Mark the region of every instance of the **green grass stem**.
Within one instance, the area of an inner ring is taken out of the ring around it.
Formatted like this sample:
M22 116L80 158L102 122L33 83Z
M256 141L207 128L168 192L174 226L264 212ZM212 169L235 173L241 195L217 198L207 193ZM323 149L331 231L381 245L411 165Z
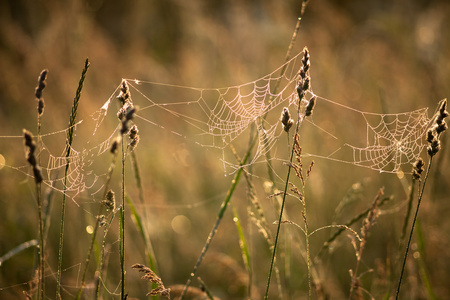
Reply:
M124 145L124 140L122 135L121 143L122 147L122 187L121 196L122 200L120 210L120 216L119 214L120 219L119 232L120 246L120 250L119 257L120 255L121 277L121 299L124 300L125 298L125 270L124 255L125 257L124 248L125 243L124 234L125 226L124 222L125 208L125 169L126 149Z
M135 208L135 207L128 195L126 199L129 206L139 232L145 244L147 258L149 267L156 273L159 273L156 263L155 256L152 244L150 239L141 220L142 220L141 216ZM139 199L142 205L144 204L143 187L140 172L139 166L135 152L134 150L131 154L132 164L132 168L133 168L137 186L139 193Z
M240 167L235 174L230 187L222 204L215 223L209 235L200 255L195 265L193 270L190 275L179 299L183 299L193 279L196 275L198 269L203 259L203 258L207 251L218 228L225 212L239 181L243 170L243 167L246 163L250 156L251 150L254 144L253 142L250 148L241 162Z
M77 114L80 97L87 71L89 67L89 60L86 58L84 68L81 75L75 97L73 102L72 109L69 121L69 129L67 134L66 147L66 163L64 179L63 195L61 211L60 232L59 246L58 255L57 278L56 293L56 299L60 299L61 277L63 254L64 229L65 219L66 192L68 172L70 163L70 158L71 148L73 140L75 127L75 122Z
M404 256L399 280L396 293L396 299L398 299L399 298L402 281L407 259L410 246L415 226L417 219L418 213L423 196L428 177L430 173L433 156L431 156L429 160L429 161L426 174L418 196L418 201L411 229Z
M233 220L236 226L238 233L239 239L239 243L241 250L242 258L248 273L248 278L249 280L247 296L248 299L251 299L252 279L252 269L250 257L250 253L248 248L244 233L237 211L234 207L233 209L233 213L234 217Z

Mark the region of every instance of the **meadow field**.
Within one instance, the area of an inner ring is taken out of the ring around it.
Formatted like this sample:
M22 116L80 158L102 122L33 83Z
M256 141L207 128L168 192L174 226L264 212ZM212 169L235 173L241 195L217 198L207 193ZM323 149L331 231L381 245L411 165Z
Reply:
M56 1L9 0L0 2L0 294L0 299L349 299L450 299L450 201L450 157L446 99L450 94L450 4L446 1L339 1L327 0L293 1L122 0Z

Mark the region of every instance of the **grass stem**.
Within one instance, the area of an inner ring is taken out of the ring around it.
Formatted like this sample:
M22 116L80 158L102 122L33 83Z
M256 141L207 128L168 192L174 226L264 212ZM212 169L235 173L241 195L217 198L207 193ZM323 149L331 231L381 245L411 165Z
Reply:
M59 246L58 255L57 278L56 295L56 299L60 299L61 276L63 253L64 230L65 216L66 194L69 167L70 165L70 160L71 148L73 140L75 127L75 122L80 98L83 85L89 65L89 60L86 58L84 67L81 76L73 103L72 109L69 121L69 129L67 134L66 147L66 162L64 178L63 195L61 211L60 231Z
M244 158L240 163L240 167L237 171L233 179L230 187L222 204L215 223L210 233L194 268L189 277L180 297L180 299L183 299L193 279L196 275L196 273L209 247L221 221L229 203L238 183L243 170L243 167L247 161L250 156L251 149L252 149L254 144L253 142L249 149Z
M399 280L396 293L396 299L399 299L400 290L402 282L404 272L410 246L418 214L418 213L423 196L425 188L426 183L431 169L432 159L433 161L433 156L431 156L428 165L426 174L422 185L420 191L418 198L418 201L411 229L404 256Z

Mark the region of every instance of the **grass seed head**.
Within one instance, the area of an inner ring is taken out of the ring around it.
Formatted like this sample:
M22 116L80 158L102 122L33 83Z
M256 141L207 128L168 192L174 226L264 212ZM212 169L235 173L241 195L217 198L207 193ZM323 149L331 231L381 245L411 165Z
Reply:
M314 95L315 96L312 96L307 105L305 113L305 116L311 116L316 103L316 98L318 98Z
M119 140L117 139L115 139L110 149L110 152L113 154L115 154L118 148Z
M115 194L113 190L109 190L106 195L105 199L103 201L102 199L102 204L109 210L114 211L115 209Z
M105 215L98 215L97 218L99 222L100 227L104 227L107 223Z
M427 149L428 153L431 157L438 153L441 147L440 142L436 137L430 144Z
M424 170L424 162L422 158L419 158L413 165L413 173L412 175L414 179L419 179Z
M43 98L39 98L41 99L38 99L38 113L40 117L42 115L44 111L45 103Z
M129 133L129 137L130 141L129 146L131 151L133 151L139 142L140 138L139 134L139 131L136 125L133 125L130 130Z
M448 116L449 116L449 114L447 110L446 111L447 105L447 99L444 99L442 102L442 103L439 109L439 115L443 118L444 118Z
M287 107L284 107L282 112L281 114L281 118L280 118L284 131L289 132L290 128L293 126L294 122L294 121L291 117L289 111Z
M155 283L159 286L149 291L151 292L146 295L149 296L153 296L160 295L166 297L170 300L170 289L165 287L161 279L148 267L142 264L133 264L132 268L144 273L144 276L141 277L141 279L147 280L152 283Z
M38 78L38 84L35 90L35 95L37 99L40 99L42 96L42 92L43 90L46 86L46 81L48 70L44 69L40 74Z
M129 87L126 80L122 80L119 96L117 97L123 106L124 105L129 101L130 96Z
M25 141L25 145L26 147L27 145L28 149L26 156L27 161L29 162L33 169L34 178L36 183L40 183L43 181L42 172L40 166L38 165L36 157L34 153L36 149L36 144L34 140L33 134L29 131L24 129L23 132L24 137Z

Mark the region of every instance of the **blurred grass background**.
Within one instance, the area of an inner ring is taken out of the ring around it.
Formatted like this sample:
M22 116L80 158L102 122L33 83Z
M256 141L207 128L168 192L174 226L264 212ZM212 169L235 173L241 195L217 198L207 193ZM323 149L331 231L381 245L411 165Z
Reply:
M49 1L5 0L0 3L0 136L21 135L22 128L36 129L36 113L33 93L40 70L49 69L48 85L44 92L46 104L42 126L44 133L66 128L73 99L85 58L91 62L79 108L79 119L86 119L105 102L123 78L135 78L187 86L218 87L242 84L264 76L282 64L300 11L301 1L153 1L75 1ZM316 94L364 111L396 113L430 106L430 116L440 99L450 96L449 80L450 76L450 4L446 1L313 1L308 6L298 35L294 53L307 46L311 53L312 86ZM214 221L231 179L224 176L220 157L164 132L143 127L137 152L145 185L145 222L154 247L160 275L166 285L184 284L199 254ZM393 195L394 199L373 230L364 257L365 269L374 268L363 283L377 299L396 284L397 278L389 278L390 260L395 258L396 244L405 212L407 193L396 176L326 161L318 160L312 173L307 192L310 227L315 228L337 222L344 222L369 205L379 187L384 186L386 195ZM448 220L449 152L444 135L444 148L438 155L420 214L425 240L424 260L436 296L443 298L450 296L450 224ZM21 243L37 237L37 215L32 182L18 172L3 167L0 171L1 228L0 256ZM245 298L246 272L241 259L236 228L228 211L199 274L216 294L224 299ZM69 201L63 264L64 299L74 295L89 242L86 226L93 223L96 209L91 196L85 195L79 199L80 207ZM350 277L347 270L354 267L354 251L347 239L343 238L332 253L327 255L321 271L321 280L333 300L348 294ZM270 251L246 217L247 198L243 181L232 203L237 208L252 243L255 299L259 298L264 288L269 265ZM18 298L33 275L33 250L26 250L0 266L0 299ZM404 291L406 300L427 298L418 267L418 257L411 255ZM290 298L298 299L306 296L305 263L295 255L291 267ZM129 265L145 261L143 242L130 221L126 238L126 260ZM53 204L47 258L50 270L56 271L59 201L61 195L57 193ZM0 150L8 165L24 165L22 141L0 138ZM354 203L335 221L333 214L347 192L358 181L363 188ZM145 298L146 284L129 268L127 286L130 297ZM110 264L109 278L119 278L117 256L117 236L113 236ZM277 218L264 192L262 181L255 181L270 224ZM324 232L312 238L312 254L316 253L330 232ZM327 145L317 145L317 139L306 134L302 144L306 151ZM353 125L336 121L335 132L352 135ZM287 203L287 213L300 220L298 203ZM333 125L337 113L324 111L322 117ZM130 176L128 191L133 198L138 199L133 180ZM182 225L179 231L173 221L177 216ZM78 131L75 141L84 134Z

